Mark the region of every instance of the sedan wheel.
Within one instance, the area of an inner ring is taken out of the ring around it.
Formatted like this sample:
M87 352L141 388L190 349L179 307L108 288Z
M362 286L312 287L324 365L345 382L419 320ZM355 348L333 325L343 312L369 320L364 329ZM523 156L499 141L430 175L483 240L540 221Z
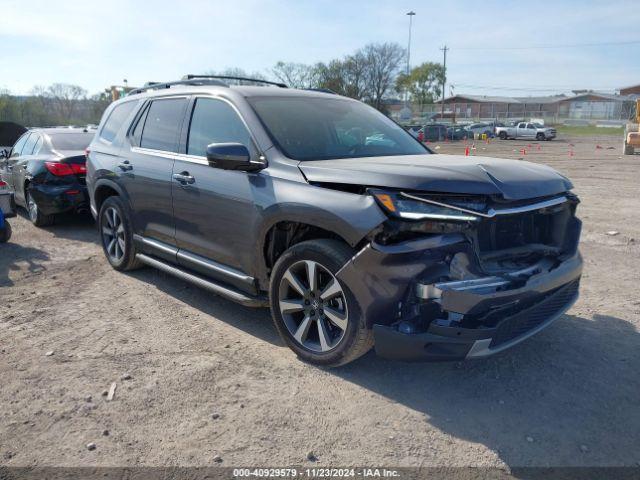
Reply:
M314 352L326 353L337 347L344 337L349 321L347 305L345 294L339 282L329 270L319 263L311 260L304 260L292 264L283 275L279 289L278 304L285 325L291 335L299 345Z
M125 232L123 223L118 211L113 207L109 207L103 211L102 234L102 238L105 249L108 255L113 262L120 262L125 252Z

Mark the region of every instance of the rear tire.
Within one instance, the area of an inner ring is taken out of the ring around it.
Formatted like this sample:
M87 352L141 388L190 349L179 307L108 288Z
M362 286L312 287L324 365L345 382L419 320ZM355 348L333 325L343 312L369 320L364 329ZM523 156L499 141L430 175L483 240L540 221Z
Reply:
M124 204L119 196L111 196L106 199L101 206L98 218L98 227L102 246L106 257L111 266L116 270L121 271L128 271L140 268L144 265L136 258L137 250L133 238L133 233L132 224Z
M367 353L373 345L373 331L366 327L359 304L349 288L335 277L340 268L356 253L344 243L329 238L302 242L293 246L283 253L273 268L270 285L270 303L273 320L282 340L303 360L320 366L334 367L346 364Z
M4 226L4 227L0 229L0 243L5 243L9 241L12 235L12 230L10 225L5 219Z
M499 134L499 138L502 140L506 140L507 138L507 133L503 131L502 130Z
M53 224L55 219L54 215L46 215L42 213L35 200L32 196L30 192L28 186L25 190L25 201L29 218L33 225L37 227L42 227L49 226Z

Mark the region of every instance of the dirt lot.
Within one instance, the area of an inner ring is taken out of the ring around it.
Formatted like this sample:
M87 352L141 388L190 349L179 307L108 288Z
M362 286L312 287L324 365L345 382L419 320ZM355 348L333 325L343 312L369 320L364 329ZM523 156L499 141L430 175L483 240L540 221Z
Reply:
M403 364L381 360L371 353L345 368L326 371L301 363L278 338L267 311L244 308L149 268L126 275L113 271L104 259L91 221L67 219L55 226L39 231L22 217L12 220L15 235L9 245L0 245L0 465L23 466L215 465L214 456L220 456L224 465L517 466L585 466L640 465L640 293L640 156L621 157L618 137L574 138L540 143L497 141L477 144L476 154L520 158L522 147L529 148L525 159L549 164L571 178L582 201L579 211L584 223L582 246L585 264L581 298L567 316L527 342L488 360L445 364ZM440 144L440 153L464 153L463 144ZM102 394L117 381L115 399L109 403ZM311 450L319 461L313 465L306 457ZM98 446L94 451L85 447L90 441Z

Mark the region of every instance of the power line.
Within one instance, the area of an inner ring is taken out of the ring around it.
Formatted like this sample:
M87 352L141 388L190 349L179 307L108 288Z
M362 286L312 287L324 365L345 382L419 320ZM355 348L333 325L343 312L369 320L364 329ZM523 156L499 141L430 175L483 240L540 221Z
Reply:
M552 45L513 46L508 46L502 47L498 46L458 47L451 47L452 50L484 50L482 51L491 50L527 50L550 49L579 48L586 47L622 46L633 45L640 45L640 40L632 40L630 41L617 41L593 43L558 44Z

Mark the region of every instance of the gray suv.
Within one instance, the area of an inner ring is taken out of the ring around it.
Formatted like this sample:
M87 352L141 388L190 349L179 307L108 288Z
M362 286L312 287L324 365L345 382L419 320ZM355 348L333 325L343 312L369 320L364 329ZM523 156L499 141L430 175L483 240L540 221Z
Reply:
M549 167L521 161L435 154L394 122L363 103L327 92L297 90L263 81L261 86L231 86L228 78L188 76L182 80L140 89L110 105L88 150L87 179L92 213L96 216L105 256L114 269L127 271L147 264L249 307L270 307L275 325L286 344L303 360L332 367L357 359L374 345L378 355L399 360L447 360L483 357L505 349L538 332L563 314L576 301L582 265L578 244L582 223L574 216L578 202L569 180Z

